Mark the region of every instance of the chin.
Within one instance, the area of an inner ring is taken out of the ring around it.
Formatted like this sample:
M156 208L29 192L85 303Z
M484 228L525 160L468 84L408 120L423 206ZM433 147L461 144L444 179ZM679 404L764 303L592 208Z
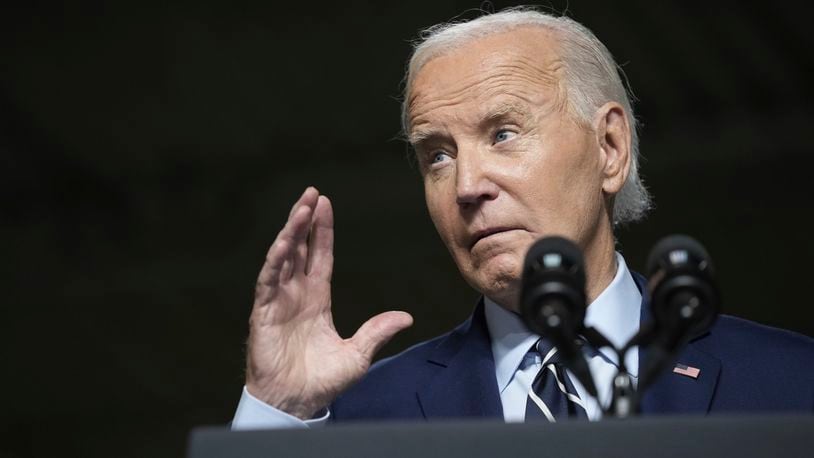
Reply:
M508 301L515 302L521 280L522 268L521 260L512 253L505 253L492 257L486 262L482 264L470 274L469 283L476 289L483 294L498 302L504 302Z

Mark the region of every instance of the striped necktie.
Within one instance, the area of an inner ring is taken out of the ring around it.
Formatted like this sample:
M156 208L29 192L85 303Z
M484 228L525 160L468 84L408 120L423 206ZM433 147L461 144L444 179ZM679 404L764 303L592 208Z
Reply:
M534 345L542 358L542 366L534 380L528 395L525 422L544 421L554 422L567 418L578 419L587 419L587 414L584 406L566 372L556 348L547 340L541 339Z

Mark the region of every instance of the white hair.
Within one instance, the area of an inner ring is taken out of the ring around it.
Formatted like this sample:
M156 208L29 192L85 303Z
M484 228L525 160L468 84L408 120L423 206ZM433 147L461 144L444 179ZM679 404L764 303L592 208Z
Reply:
M408 65L402 109L402 124L405 134L410 134L408 106L413 79L419 70L430 60L479 38L525 26L535 26L554 31L561 45L560 54L564 64L563 81L565 88L568 109L577 121L591 125L597 109L611 101L619 103L623 108L630 128L632 152L632 160L627 180L614 200L613 223L617 225L639 220L651 207L651 198L638 173L639 153L639 142L636 122L631 103L632 95L629 95L620 77L623 73L604 44L586 27L570 18L553 16L527 7L507 9L497 13L487 14L470 21L438 24L421 32Z

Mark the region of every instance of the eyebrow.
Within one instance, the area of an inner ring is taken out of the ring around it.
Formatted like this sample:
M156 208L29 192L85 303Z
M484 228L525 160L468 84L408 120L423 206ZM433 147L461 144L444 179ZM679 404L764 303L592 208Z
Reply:
M530 109L524 104L516 102L501 102L483 111L484 113L477 125L481 128L498 123L512 116L517 116L523 119L527 119L531 114ZM418 128L409 134L407 139L409 143L415 147L423 143L426 143L446 136L445 131L432 128Z
M421 143L427 142L428 140L439 137L443 135L441 132L434 129L419 129L412 132L408 135L408 141L411 145L415 146Z
M513 115L518 116L524 119L530 116L531 112L525 104L514 102L501 102L494 106L487 109L480 124L493 124L494 122L504 120L504 119Z

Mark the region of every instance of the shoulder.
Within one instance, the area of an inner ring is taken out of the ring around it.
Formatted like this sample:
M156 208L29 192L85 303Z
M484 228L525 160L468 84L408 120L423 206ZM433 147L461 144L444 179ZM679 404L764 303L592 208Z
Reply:
M810 412L814 404L814 339L794 332L763 325L739 318L722 315L707 335L691 343L695 348L715 357L720 361L721 369L718 380L718 389L712 406L720 410L751 408L768 411L802 410Z
M814 339L791 331L764 325L733 316L721 315L707 336L698 339L697 344L700 348L726 356L742 356L751 359L761 359L770 358L780 363L788 363L805 358L809 363L814 360Z

